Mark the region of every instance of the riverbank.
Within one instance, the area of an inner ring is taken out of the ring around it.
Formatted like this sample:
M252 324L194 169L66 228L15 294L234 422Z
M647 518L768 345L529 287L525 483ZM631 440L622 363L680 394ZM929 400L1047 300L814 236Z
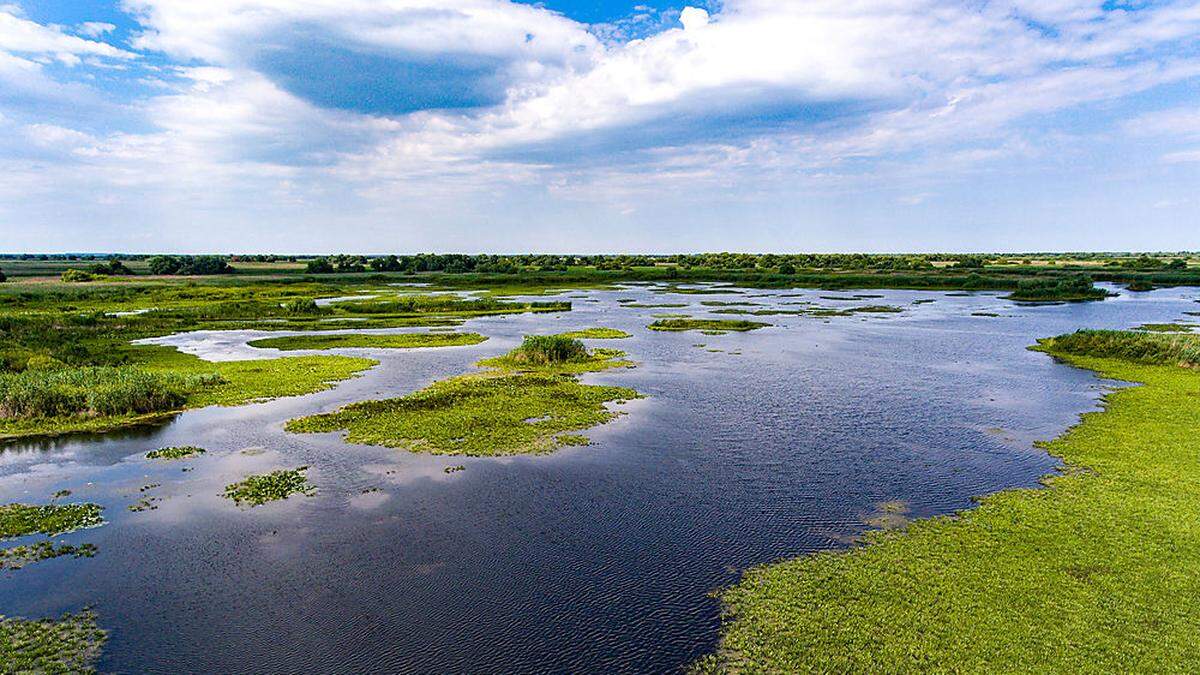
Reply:
M698 672L1084 671L1089 672L1167 671L1186 672L1200 668L1200 554L1200 503L1195 498L1200 480L1200 373L1171 357L1134 363L1109 335L1100 351L1095 340L1070 336L1042 341L1038 349L1104 377L1140 384L1108 394L1104 411L1085 414L1077 426L1044 447L1068 468L1045 480L1046 489L1007 491L981 499L979 507L954 516L918 521L902 529L869 533L864 545L844 552L828 552L755 568L722 596L728 612L718 653L697 663Z

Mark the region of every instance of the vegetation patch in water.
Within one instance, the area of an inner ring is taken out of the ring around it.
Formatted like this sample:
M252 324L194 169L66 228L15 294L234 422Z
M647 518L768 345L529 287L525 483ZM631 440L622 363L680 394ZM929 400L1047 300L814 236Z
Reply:
M1139 326L1136 330L1142 331L1162 333L1191 333L1197 324L1157 323L1147 323Z
M331 413L292 420L285 427L291 432L308 433L346 430L348 442L394 447L436 454L486 456L548 452L568 444L586 444L587 438L565 432L580 431L608 422L619 415L606 405L641 397L636 391L627 388L581 384L575 374L631 365L618 350L597 349L590 352L577 340L560 336L527 336L522 346L504 356L479 362L495 370L452 378L400 398L356 403Z
M205 449L194 446L170 446L151 451L146 454L146 459L159 459L174 460L194 457L206 453Z
M7 569L15 570L39 561L70 555L76 558L90 558L95 556L96 548L93 544L87 543L76 546L71 544L56 544L50 541L41 541L28 545L22 545L0 550L0 570Z
M241 481L226 486L223 496L234 501L238 505L258 506L273 501L283 500L294 494L309 496L315 493L315 487L309 483L305 474L307 467L299 467L295 469L283 469L264 474L251 475Z
M585 329L566 332L559 335L562 337L576 339L623 339L631 337L631 334L622 330L603 327L594 327Z
M101 515L102 507L94 503L32 505L19 503L11 503L0 507L0 539L4 539L34 534L53 536L100 525L104 522Z
M730 331L745 332L767 327L772 324L745 320L703 319L690 319L664 319L656 321L646 327L651 330L675 332L692 330L725 332Z
M1196 361L1194 336L1087 331L1042 341L1038 349L1109 378L1142 384L1108 394L1103 412L1086 413L1078 425L1044 447L1068 468L1045 481L1045 489L1006 491L981 499L979 507L950 517L917 520L904 527L866 534L866 545L843 552L827 552L755 568L722 595L728 612L718 652L696 664L698 672L1019 672L1032 668L1049 672L1194 671L1200 662L1195 626L1200 625L1200 574L1200 501L1195 500L1200 478L1195 439L1200 435L1200 373L1176 364Z
M0 616L0 673L92 673L108 634L98 627L95 613L87 609L75 614L65 614L57 620L45 619L35 620Z
M282 350L323 350L339 348L380 348L397 349L463 346L478 344L488 340L485 336L475 333L411 333L407 334L321 334L277 337L254 340L246 343L250 346L260 348L272 348Z

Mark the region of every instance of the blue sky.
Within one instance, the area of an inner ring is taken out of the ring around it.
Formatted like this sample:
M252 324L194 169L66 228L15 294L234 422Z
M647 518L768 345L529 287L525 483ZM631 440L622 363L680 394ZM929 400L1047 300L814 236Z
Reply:
M1175 250L1200 248L1200 0L800 0L646 1L374 0L0 0L0 251L215 251L364 252L462 251L655 252L715 250L786 251Z

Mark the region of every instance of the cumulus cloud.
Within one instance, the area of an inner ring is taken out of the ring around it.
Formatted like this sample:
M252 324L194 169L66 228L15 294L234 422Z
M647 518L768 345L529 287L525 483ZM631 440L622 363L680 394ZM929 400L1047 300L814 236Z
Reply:
M80 82L63 82L51 69L98 72L90 63L127 63L152 54L156 63L137 72L144 90L121 101L129 116L121 128L71 133L67 119L48 119L19 137L43 153L57 148L105 181L206 190L199 200L258 181L283 200L336 191L383 203L399 194L489 197L519 187L570 199L590 197L630 205L668 185L734 190L748 184L832 186L916 174L929 183L952 172L1044 155L1040 137L1052 132L1058 113L1122 101L1154 88L1200 79L1200 2L1191 0L1125 4L1091 0L811 0L733 0L663 12L641 8L628 18L593 27L533 4L494 0L120 0L137 25L127 46L113 46L111 24L80 21L73 30L31 22L12 5L0 8L0 109L20 96L81 95ZM1115 122L1112 134L1200 138L1194 105ZM930 194L923 185L905 189L899 203L918 204ZM1193 161L1194 152L1180 149L1165 158L1176 163Z

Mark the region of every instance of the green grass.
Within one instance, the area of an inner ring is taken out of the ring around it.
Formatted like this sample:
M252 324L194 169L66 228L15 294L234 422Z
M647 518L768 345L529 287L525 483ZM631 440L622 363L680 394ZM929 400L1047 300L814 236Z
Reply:
M772 325L767 323L743 320L689 319L660 319L647 326L650 330L675 332L695 330L706 331L717 331L721 332L732 331L744 332L766 327Z
M173 460L189 458L203 454L207 451L202 448L194 446L170 446L151 451L146 454L146 459L160 459Z
M92 673L102 647L107 638L107 633L98 627L95 613L87 609L75 614L65 614L58 620L43 619L35 620L0 616L0 673Z
M585 329L567 332L560 334L561 337L576 339L623 339L631 337L631 334L622 330L603 327L595 327Z
M1136 330L1151 332L1166 333L1190 333L1198 326L1194 324L1159 323L1147 323L1139 326Z
M346 441L436 454L490 456L548 452L566 445L587 444L587 438L566 432L581 431L614 419L619 413L609 410L605 405L641 397L636 391L627 388L581 384L574 374L631 365L618 350L585 350L576 340L554 336L529 336L523 345L502 357L481 361L479 365L495 370L447 379L401 398L355 403L331 413L291 420L285 428L298 434L347 430Z
M323 350L339 348L378 348L399 349L462 346L478 344L488 340L485 336L474 333L411 333L407 334L321 334L265 338L247 342L251 347L272 348L282 350Z
M866 545L844 552L828 552L755 568L722 596L729 612L718 653L698 663L695 670L708 672L1197 672L1200 664L1200 522L1200 452L1200 372L1175 365L1192 345L1182 347L1178 337L1093 331L1043 341L1038 349L1103 376L1142 384L1107 395L1105 411L1085 414L1080 424L1045 447L1069 467L1063 474L1045 479L1045 489L1005 491L982 499L978 508L954 516L916 521L904 528L867 534ZM1114 357L1129 353L1143 363Z
M53 536L100 525L104 522L101 515L102 507L93 503L33 505L18 503L11 503L0 507L0 540L34 534Z
M173 410L183 406L190 392L219 383L219 376L211 373L182 375L177 373L149 372L143 368L127 367L90 367L47 370L28 370L20 373L0 375L0 420L77 416L89 417L135 415Z
M1149 365L1175 365L1194 368L1200 365L1200 334L1161 334L1103 330L1082 330L1071 334L1060 336L1044 343L1042 348L1055 354L1064 353L1086 357L1111 358Z
M109 382L165 383L164 389L174 394L162 405L129 407L124 413L120 407L78 407L75 414L47 414L25 417L0 416L0 439L82 432L100 432L157 420L185 409L216 405L230 406L322 391L377 364L374 360L341 356L307 356L245 361L209 362L164 346L127 346L115 349L140 365L133 367L105 368L83 368L48 372L68 383ZM104 387L88 389L81 384L75 389L58 387L67 391L79 391L74 400L90 401L96 395L102 401L142 401L130 393L142 392L137 387L117 388L111 398ZM42 372L28 371L14 375L0 376L0 381L42 377ZM68 412L71 408L43 406L34 410ZM155 403L166 398L160 393Z
M265 474L251 475L241 481L228 485L222 495L239 505L259 506L272 501L283 500L294 494L312 495L316 488L310 484L305 476L306 466L293 469L283 469Z

